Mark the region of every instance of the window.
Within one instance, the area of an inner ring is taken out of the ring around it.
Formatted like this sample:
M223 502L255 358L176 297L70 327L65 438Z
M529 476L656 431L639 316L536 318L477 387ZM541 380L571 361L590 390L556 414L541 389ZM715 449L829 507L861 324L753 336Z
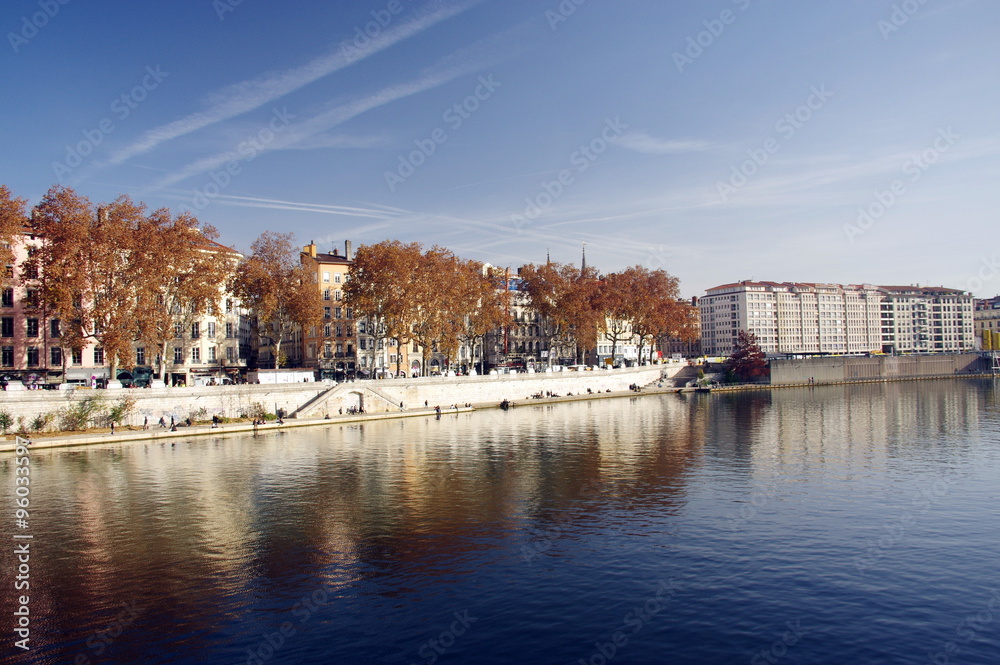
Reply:
M200 339L200 323L196 322L191 324L191 339Z
M336 336L338 337L342 336L342 327L339 323L336 326Z
M50 366L58 367L62 365L62 349L58 347L52 347L50 350Z
M39 322L37 318L27 318L26 321L26 336L31 338L35 338L39 336Z
M14 337L14 317L2 317L0 320L0 337Z
M366 339L362 338L359 343L360 350L364 351L367 348L366 343Z
M331 300L331 290L329 289L324 289L323 292L323 300L327 301Z
M225 306L225 310L227 314L232 313L233 309L233 300L231 299L227 299L226 302Z
M26 294L25 303L27 307L32 308L37 308L39 305L39 294L38 290L34 289L27 289Z
M12 288L5 288L2 292L2 307L13 307L14 303L14 292Z
M183 355L183 347L174 347L173 352L174 350L174 361L173 361L175 365L179 365L183 364L184 360Z
M235 353L236 349L233 347L226 347L226 360L229 362L235 362Z
M23 268L24 275L26 279L38 279L38 272L36 264L26 264Z
M51 319L50 322L50 336L53 338L57 338L61 337L61 328L59 319Z
M226 338L229 339L233 338L233 324L231 323L226 323L225 326L226 333L225 334Z
M72 364L77 366L82 365L82 352L79 350L72 350L71 355L71 360Z
M325 324L324 327L324 337L330 337L332 334L332 328L331 324Z
M215 346L211 346L208 350L208 362L216 362L217 358L217 351Z
M347 308L346 309L347 319L353 319L353 308L349 307Z
M14 350L13 346L3 346L0 350L0 365L7 367L13 367L14 363Z
M341 283L341 275L342 274L338 273L334 275L334 279L335 283Z
M193 347L192 350L192 362L197 363L201 362L201 355L200 351L201 351L200 347Z
M174 338L181 338L183 333L183 325L179 322L174 323Z
M325 283L329 283L330 281L330 272L328 271L324 271L323 274L323 282Z
M104 351L102 347L98 347L94 349L94 365L104 365Z
M336 307L334 311L335 311L335 318L337 319L341 319L342 315L342 308L340 307Z
M335 300L340 301L342 298L342 294L340 290L336 290L334 296L335 294Z
M206 325L206 336L210 339L214 339L216 336L216 322L208 322Z
M137 347L136 350L136 364L141 366L146 364L146 356L144 347Z
M326 319L330 319L331 317L331 309L329 306L325 306L324 309L324 318Z

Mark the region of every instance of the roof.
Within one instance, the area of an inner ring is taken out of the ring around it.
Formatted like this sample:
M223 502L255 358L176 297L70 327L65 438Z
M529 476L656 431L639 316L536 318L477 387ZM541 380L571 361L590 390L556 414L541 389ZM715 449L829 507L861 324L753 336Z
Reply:
M898 286L873 285L866 283L858 285L852 284L845 285L829 283L786 282L744 280L739 282L728 283L705 290L709 292L740 287L754 287L796 289L819 289L828 288L854 290L877 290L891 294L915 293L928 296L935 295L962 295L966 291L940 286L920 286L916 285Z

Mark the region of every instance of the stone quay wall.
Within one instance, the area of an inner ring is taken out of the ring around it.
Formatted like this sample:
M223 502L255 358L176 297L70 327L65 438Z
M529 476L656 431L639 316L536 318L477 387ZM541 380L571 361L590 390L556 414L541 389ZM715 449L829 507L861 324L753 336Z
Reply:
M775 359L770 362L771 376L770 385L805 384L812 378L815 383L835 383L855 381L897 380L923 378L944 377L989 371L989 362L978 353L961 354L940 354L915 356L825 357L794 359Z
M29 424L39 414L59 412L90 396L100 395L108 406L126 396L136 399L135 409L123 424L137 426L147 418L152 425L162 416L167 420L204 419L216 414L231 418L239 417L258 403L269 413L281 409L298 417L321 417L354 406L363 406L369 414L397 410L401 401L407 409L423 408L425 400L431 407L439 405L444 408L453 404L500 402L504 399L521 401L533 394L549 391L560 395L585 393L589 387L593 392L624 391L632 384L646 385L677 373L683 365L674 364L637 368L595 371L461 377L430 377L415 379L393 379L349 382L340 384L316 383L157 388L149 389L38 391L0 392L0 409Z

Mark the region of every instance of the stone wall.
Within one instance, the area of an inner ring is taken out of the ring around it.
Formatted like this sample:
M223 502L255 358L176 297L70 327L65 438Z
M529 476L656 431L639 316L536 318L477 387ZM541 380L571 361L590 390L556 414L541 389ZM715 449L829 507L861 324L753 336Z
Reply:
M400 401L408 408L441 405L500 402L504 399L520 401L533 394L548 391L561 395L585 393L588 387L595 392L626 390L630 384L646 385L659 379L662 373L670 377L682 368L680 364L652 367L544 374L529 374L462 377L435 377L353 382L340 384L316 383L163 388L159 389L39 391L0 392L0 409L28 423L39 414L58 412L89 396L100 395L109 405L125 396L132 396L137 402L132 415L124 424L141 425L146 417L152 425L162 417L182 421L189 416L205 418L218 414L228 417L238 417L247 412L254 403L260 403L268 413L281 409L291 415L304 406L298 417L320 416L362 404L369 413L398 410Z
M828 357L822 357L787 360L783 359L771 360L771 385L803 384L809 382L810 378L816 383L903 379L951 376L986 371L989 366L979 354L936 354L916 356Z
M361 405L370 413L398 409L401 402L407 408L423 408L425 402L431 407L439 405L443 408L452 405L498 403L505 399L512 401L522 401L534 394L549 392L564 396L569 393L585 394L588 388L595 393L627 390L630 385L647 385L665 376L669 378L681 370L684 365L672 364L659 366L593 371L459 377L431 377L374 381L357 381L340 385L326 395L305 407L297 415L301 417L321 416Z

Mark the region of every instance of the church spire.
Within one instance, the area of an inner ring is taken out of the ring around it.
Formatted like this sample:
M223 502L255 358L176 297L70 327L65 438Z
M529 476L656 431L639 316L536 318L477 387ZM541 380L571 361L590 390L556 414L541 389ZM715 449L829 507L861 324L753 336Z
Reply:
M582 253L581 274L582 277L585 273L587 267L585 249L586 251L586 244L585 240L582 244Z

